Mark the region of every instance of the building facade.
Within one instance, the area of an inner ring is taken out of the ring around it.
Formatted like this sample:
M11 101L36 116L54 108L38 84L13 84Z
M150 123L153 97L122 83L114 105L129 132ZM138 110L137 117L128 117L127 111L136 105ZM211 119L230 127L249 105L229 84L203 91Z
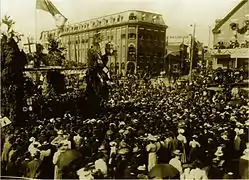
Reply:
M213 30L214 40L213 39L214 48L211 52L213 59L213 68L239 68L248 69L249 57L249 4L248 0L241 0L236 7L229 12L223 19L216 20L216 24Z
M67 52L67 60L79 62L85 64L87 63L87 53L93 42L93 39L96 34L99 34L103 41L107 42L109 41L114 44L115 54L114 56L110 57L108 64L111 71L115 70L118 74L125 75L127 72L134 73L141 71L148 71L159 72L161 68L163 68L165 45L166 30L167 28L163 19L162 15L154 13L134 10L131 10L115 14L109 15L70 25L65 26L62 30L43 31L41 34L41 40L43 44L46 44L46 40L50 34L51 35L59 37L61 41L62 46L66 48Z

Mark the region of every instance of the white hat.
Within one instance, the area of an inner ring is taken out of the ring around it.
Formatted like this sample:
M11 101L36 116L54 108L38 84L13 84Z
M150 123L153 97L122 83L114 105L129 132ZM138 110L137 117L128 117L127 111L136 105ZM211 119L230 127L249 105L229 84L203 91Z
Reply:
M32 136L29 140L30 142L34 142L35 140L34 136L33 138Z
M127 154L129 151L129 149L127 148L120 148L122 149L118 150L118 154L123 155L123 154Z
M173 153L176 155L181 155L181 154L180 150L175 150Z
M146 166L144 164L143 166L139 166L137 169L140 171L145 171L146 170Z
M180 134L182 134L186 131L183 129L179 129L178 132Z
M61 131L60 129L57 133L58 135L62 135L63 133L62 129Z
M105 146L103 145L101 145L98 149L99 151L104 150L105 150Z
M119 126L124 125L125 125L125 122L121 121L119 124Z
M156 137L150 134L149 134L147 138L148 140L153 141L157 141Z
M220 157L224 155L222 149L222 147L220 145L217 149L216 153L215 151L215 156L216 156Z
M117 143L113 141L109 143L111 147L112 146L116 146L117 144Z

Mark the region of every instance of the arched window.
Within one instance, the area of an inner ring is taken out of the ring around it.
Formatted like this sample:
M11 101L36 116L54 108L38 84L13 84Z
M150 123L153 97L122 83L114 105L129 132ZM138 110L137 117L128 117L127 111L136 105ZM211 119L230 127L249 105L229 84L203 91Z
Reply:
M125 63L122 63L121 65L121 69L125 69Z
M136 20L136 15L134 13L130 13L129 18L129 20Z
M142 20L145 20L146 18L146 14L143 14L142 16Z

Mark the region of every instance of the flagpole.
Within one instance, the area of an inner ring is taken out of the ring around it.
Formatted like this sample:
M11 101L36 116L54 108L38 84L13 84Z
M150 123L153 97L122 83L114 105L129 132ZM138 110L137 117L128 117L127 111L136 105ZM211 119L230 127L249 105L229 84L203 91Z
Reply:
M35 11L35 43L37 43L37 7L36 9L37 5L37 1L36 0Z

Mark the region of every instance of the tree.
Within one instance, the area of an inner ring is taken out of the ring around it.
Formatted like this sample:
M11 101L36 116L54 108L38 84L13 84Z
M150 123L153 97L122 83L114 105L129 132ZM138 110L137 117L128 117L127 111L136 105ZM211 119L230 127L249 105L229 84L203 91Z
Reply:
M64 61L65 61L65 57L64 54L65 48L59 46L59 42L54 38L51 36L49 36L48 39L49 44L48 51L48 58L47 56L48 61L48 65L51 66L61 66Z
M23 121L23 114L22 110L24 103L24 78L23 74L24 68L26 61L26 57L24 52L20 50L17 44L20 39L20 34L14 31L12 27L15 22L11 20L9 16L4 16L1 23L1 26L7 26L6 31L1 33L1 92L1 112L2 116L6 116L11 119L14 123L18 125L22 125Z
M62 63L65 62L65 58L64 53L65 48L59 46L59 42L54 38L51 36L49 36L48 41L49 42L48 53L46 57L47 61L46 60L45 65L54 66L62 66ZM47 73L47 77L48 89L50 89L50 90L49 94L53 96L54 95L58 95L65 92L65 76L58 71L51 71Z

